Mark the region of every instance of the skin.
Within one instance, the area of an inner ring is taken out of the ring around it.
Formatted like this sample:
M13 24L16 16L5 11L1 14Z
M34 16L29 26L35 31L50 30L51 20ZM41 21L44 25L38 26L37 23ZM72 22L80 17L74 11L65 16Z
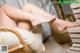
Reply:
M54 30L58 29L56 30L61 32L66 28L70 28L80 26L80 25L78 22L76 25L76 22L69 22L62 20L59 19L53 15L51 15L45 11L38 7L36 7L36 6L32 4L28 4L24 5L22 9L21 10L6 4L1 7L0 8L1 9L0 12L1 16L0 14L1 17L0 18L1 21L0 22L1 27L2 25L5 26L18 27L20 28L30 30L31 29L30 24L25 21L29 21L33 24L31 25L34 26L34 27L41 23L46 22L48 22L51 26L53 30Z

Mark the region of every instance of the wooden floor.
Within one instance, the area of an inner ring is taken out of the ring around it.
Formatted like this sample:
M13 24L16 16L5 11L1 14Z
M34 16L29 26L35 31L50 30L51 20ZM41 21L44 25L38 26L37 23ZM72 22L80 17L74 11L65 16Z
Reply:
M54 39L49 39L45 44L46 49L45 53L67 53L65 52L69 49L69 45L67 44L65 44L61 45L57 43Z

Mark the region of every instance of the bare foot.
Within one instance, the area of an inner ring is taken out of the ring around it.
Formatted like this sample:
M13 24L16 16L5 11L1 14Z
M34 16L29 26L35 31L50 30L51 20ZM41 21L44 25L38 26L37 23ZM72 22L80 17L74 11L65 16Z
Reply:
M78 22L70 22L58 19L57 19L51 23L51 25L54 31L55 30L61 32L65 30L67 28L77 27L80 26L80 23Z

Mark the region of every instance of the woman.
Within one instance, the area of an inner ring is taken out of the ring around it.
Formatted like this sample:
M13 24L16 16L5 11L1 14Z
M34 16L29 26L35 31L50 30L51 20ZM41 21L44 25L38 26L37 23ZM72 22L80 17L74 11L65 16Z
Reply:
M14 27L18 27L30 30L32 28L30 22L31 22L33 27L34 27L40 24L41 23L45 22L49 22L49 23L52 27L54 31L56 29L61 32L66 28L71 27L75 27L80 25L78 22L76 25L76 22L69 22L62 20L59 19L53 15L51 15L43 10L39 8L32 4L28 4L24 5L22 9L21 10L6 4L4 6L3 4L0 8L0 12L1 16L0 17L1 22L0 23L2 25ZM30 21L29 22L29 23L26 22Z
M36 46L33 46L33 42L32 45L32 47L36 47L37 48L33 48L35 51L39 53L39 52L42 53L44 50L44 46L43 46L41 41L34 37L34 34L27 32L30 31L31 31L33 27L39 26L40 24L44 22L48 22L51 26L53 30L57 30L57 31L61 32L66 28L71 27L75 27L80 25L78 22L76 25L76 22L69 22L62 20L59 19L53 15L51 15L43 10L39 8L32 4L28 4L24 5L22 9L21 10L6 4L4 6L3 4L0 8L0 26L4 26L18 28L19 31L24 33L25 32L25 35L22 36L26 39L25 40L30 38L27 38L26 34L30 34L28 36L32 37L33 39L32 40L36 39L36 41L34 41L34 45ZM10 41L13 42L11 43L8 44L13 45L11 44L15 42ZM24 29L24 30L19 30L20 28L23 29ZM25 30L26 30L27 31L23 31ZM39 46L38 44L39 41Z

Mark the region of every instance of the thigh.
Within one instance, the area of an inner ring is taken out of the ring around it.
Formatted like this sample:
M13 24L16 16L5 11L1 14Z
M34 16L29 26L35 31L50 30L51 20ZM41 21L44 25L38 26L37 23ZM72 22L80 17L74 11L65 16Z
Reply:
M17 27L17 26L14 20L10 18L5 14L3 10L1 10L0 13L0 25L3 26L16 27Z
M44 10L37 6L33 4L28 3L24 5L22 9L24 12L28 12L39 15L43 16L47 18L49 18L53 16L53 15L50 14Z

